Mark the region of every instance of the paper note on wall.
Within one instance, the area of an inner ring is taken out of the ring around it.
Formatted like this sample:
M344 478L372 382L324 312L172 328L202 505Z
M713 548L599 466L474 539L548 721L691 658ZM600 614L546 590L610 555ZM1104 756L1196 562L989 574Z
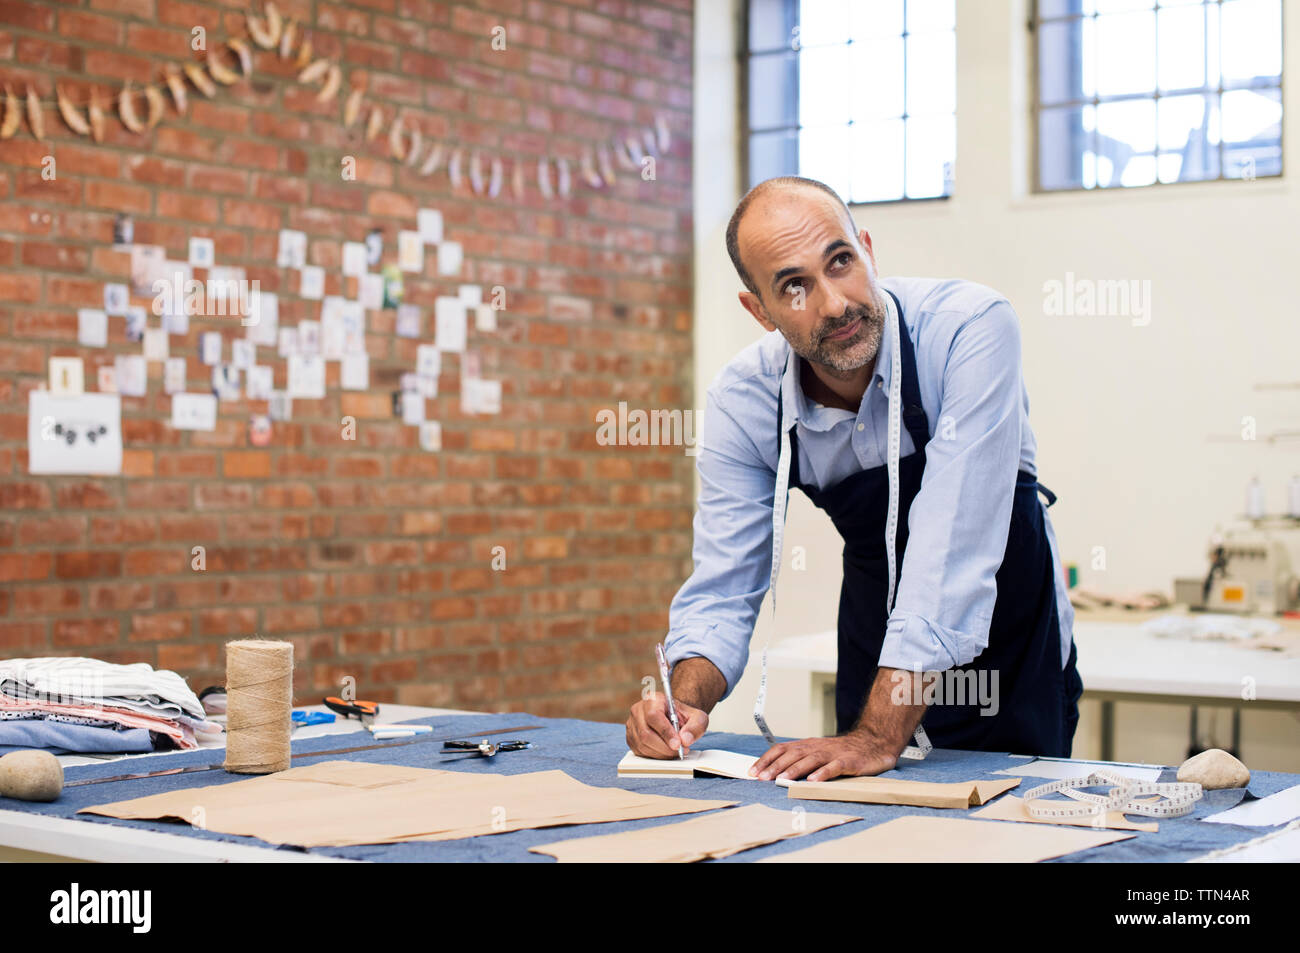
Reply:
M32 474L68 474L91 475L116 474L121 472L122 450L120 398L114 394L90 393L59 397L42 390L29 391L28 447L28 472Z
M454 352L463 352L466 346L467 336L467 317L465 303L457 297L439 296L435 302L435 338L437 346L441 351Z
M217 397L212 394L179 393L172 396L172 428L179 430L188 430L211 431L215 429L217 414Z
M78 343L84 346L93 347L104 347L107 343L107 315L103 310L95 309L78 309Z
M306 399L321 399L325 397L325 359L318 355L306 355L300 354L290 356L288 366L288 392L290 397Z

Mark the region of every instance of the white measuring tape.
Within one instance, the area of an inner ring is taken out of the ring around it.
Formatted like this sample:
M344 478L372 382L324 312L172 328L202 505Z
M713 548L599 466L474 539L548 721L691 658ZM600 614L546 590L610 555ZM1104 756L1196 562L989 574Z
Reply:
M1063 819L1093 816L1103 819L1110 811L1154 817L1178 817L1191 813L1203 793L1201 784L1181 782L1161 783L1135 780L1105 769L1098 769L1085 777L1053 781L1028 790L1024 795L1024 806L1031 817L1047 819ZM1051 793L1060 793L1082 803L1076 804L1041 800ZM1079 789L1114 784L1106 795L1088 793ZM1148 795L1157 795L1164 799L1159 801L1137 800Z
M886 332L890 334L892 347L891 376L888 402L889 432L887 463L889 498L885 535L889 579L886 609L886 616L892 611L895 594L896 557L895 549L900 489L899 473L901 446L901 360L900 319L890 297L886 295ZM776 587L782 556L792 448L788 430L783 423L776 474L773 505L773 539L769 589L771 594L772 614L775 621ZM762 650L760 684L756 698L753 715L756 724L769 746L776 743L764 716L767 688L767 655L770 635ZM905 747L900 757L923 760L933 748L922 726L918 725L914 737L917 745ZM782 400L782 388L778 385L777 402Z

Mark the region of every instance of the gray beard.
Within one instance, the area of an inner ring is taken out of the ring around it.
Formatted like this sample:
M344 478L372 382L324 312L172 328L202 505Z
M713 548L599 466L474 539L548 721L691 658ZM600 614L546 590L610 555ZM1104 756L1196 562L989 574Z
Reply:
M830 328L824 329L810 353L799 354L806 360L841 373L851 373L873 361L879 351L886 311L881 307L871 311L865 306L848 312ZM827 336L849 325L858 318L862 318L862 326L849 342L828 342Z

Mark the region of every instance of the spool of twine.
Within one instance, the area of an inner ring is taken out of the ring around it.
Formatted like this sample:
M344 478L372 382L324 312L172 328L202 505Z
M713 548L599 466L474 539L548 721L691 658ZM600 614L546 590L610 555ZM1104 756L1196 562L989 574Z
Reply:
M293 656L292 642L250 639L231 642L226 644L227 742L225 769L232 773L265 774L285 770L290 766Z

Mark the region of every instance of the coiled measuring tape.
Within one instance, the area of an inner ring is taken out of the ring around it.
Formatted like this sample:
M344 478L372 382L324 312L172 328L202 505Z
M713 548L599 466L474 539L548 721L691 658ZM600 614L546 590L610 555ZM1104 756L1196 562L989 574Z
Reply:
M885 536L889 579L886 608L886 617L893 610L895 594L896 556L895 549L900 489L899 475L901 447L901 359L900 320L890 297L886 295L887 331L891 336L891 377L888 401L889 434L887 460L889 499ZM773 500L773 538L769 590L771 594L772 614L775 621L776 586L782 555L792 449L788 430L782 426ZM777 744L764 716L767 687L767 656L770 635L762 650L760 682L753 713L755 723L769 745ZM922 726L918 725L914 734L915 745L906 746L899 757L921 761L934 749ZM782 391L778 384L777 401L782 401Z
M1028 790L1024 795L1024 806L1032 817L1051 820L1095 816L1102 819L1111 811L1153 817L1173 818L1189 814L1203 794L1200 783L1178 782L1161 783L1135 780L1105 769L1098 769L1085 777L1053 781ZM1041 800L1051 793L1060 793L1082 803L1076 804ZM1088 793L1079 789L1104 785L1116 785L1105 795ZM1137 800L1148 795L1158 795L1164 799L1159 801Z

